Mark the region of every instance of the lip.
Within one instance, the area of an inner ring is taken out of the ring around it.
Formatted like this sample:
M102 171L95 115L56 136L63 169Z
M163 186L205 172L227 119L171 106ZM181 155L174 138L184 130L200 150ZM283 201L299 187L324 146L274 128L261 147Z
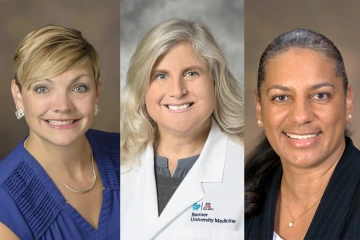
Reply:
M186 112L190 110L191 110L195 103L193 102L186 102L182 103L178 103L174 104L170 103L166 104L163 104L163 108L164 106L169 112L174 113L181 113ZM168 107L169 105L176 106L181 106L186 104L189 104L190 106L186 108L182 109L178 109L178 110L171 109Z
M290 143L293 147L298 148L305 148L312 147L317 144L322 135L322 134L321 130L320 132L298 133L283 132L284 135L287 142ZM290 138L287 134L301 136L306 137L306 136L310 138L302 139ZM314 137L310 137L311 135L315 135Z
M80 119L43 119L44 122L50 127L55 129L64 130L75 128L79 123L82 120ZM54 125L49 123L49 121L74 121L74 123L69 125Z

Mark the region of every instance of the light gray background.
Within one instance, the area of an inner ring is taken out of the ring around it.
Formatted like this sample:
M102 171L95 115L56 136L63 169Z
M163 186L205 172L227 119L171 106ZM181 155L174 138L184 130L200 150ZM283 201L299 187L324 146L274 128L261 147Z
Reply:
M103 84L103 91L99 102L100 110L99 114L95 119L93 128L106 131L119 132L120 118L120 109L119 105L120 93L119 71L120 27L120 4L119 0L34 0L29 1L25 0L0 0L0 90L0 99L1 103L0 112L0 160L10 153L13 149L29 131L29 129L24 119L17 120L15 116L15 105L11 96L10 85L13 78L12 68L13 64L13 60L17 46L24 37L33 30L42 26L49 24L54 24L74 28L81 31L84 37L93 45L100 55L102 64L101 71L101 77Z
M153 27L173 17L181 17L187 19L202 21L211 31L225 55L230 70L234 76L240 83L243 87L244 61L244 0L175 0L171 1L165 0L121 0L120 3L120 62L121 70L120 68L121 89L126 85L126 74L129 67L129 62L132 55L135 51L137 45L147 32Z

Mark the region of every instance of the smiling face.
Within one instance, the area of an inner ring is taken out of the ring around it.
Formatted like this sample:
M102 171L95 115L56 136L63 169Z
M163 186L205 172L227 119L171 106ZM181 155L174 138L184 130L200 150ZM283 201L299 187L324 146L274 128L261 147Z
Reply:
M336 76L333 63L323 55L312 50L296 49L291 49L273 59L266 65L266 75L261 87L261 99L256 98L257 118L262 120L264 129L269 142L284 164L288 163L295 166L304 168L318 165L325 161L334 162L338 160L345 146L344 134L347 116L352 113L352 94L350 86L345 97L341 79Z
M145 98L147 110L151 118L157 123L160 135L168 133L178 135L186 135L199 133L210 126L210 117L214 109L215 104L214 81L207 63L196 54L190 43L179 43L170 49L154 66L151 74L150 85Z
M26 121L30 129L29 139L36 141L43 141L58 145L70 145L80 138L85 136L85 132L90 128L94 118L94 107L97 102L100 95L101 86L96 90L94 75L90 67L75 68L54 77L39 80L31 83L28 89L23 88L21 93L14 79L12 83L12 92L16 105L24 111L25 115Z

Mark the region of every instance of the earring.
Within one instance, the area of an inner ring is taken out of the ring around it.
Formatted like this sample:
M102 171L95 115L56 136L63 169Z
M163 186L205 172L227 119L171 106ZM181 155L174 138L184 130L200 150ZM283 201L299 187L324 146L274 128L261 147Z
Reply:
M18 120L22 118L25 114L24 111L17 106L16 107L17 111L16 109L15 114Z
M95 106L94 114L95 116L98 115L100 109L99 108L98 103L96 103Z
M348 116L348 119L352 119L352 115L350 113Z
M258 119L260 120L257 120L257 123L259 126L262 125L262 120Z

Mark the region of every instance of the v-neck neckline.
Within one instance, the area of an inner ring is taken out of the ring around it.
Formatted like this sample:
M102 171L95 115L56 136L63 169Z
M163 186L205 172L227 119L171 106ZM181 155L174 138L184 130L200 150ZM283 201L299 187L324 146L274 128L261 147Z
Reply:
M352 203L358 182L360 182L360 165L357 161L358 158L354 157L357 152L350 138L346 138L346 148L332 175L318 206L313 218L305 235L304 239L323 239L340 235L347 218L348 212ZM260 238L268 239L272 239L274 230L274 223L276 207L276 203L280 187L282 175L282 168L280 164L275 173L266 197L261 215L252 218L248 224L257 224L256 229L264 229L258 233Z
M73 221L82 226L85 230L91 234L101 234L107 229L107 225L110 214L111 195L111 191L109 183L109 179L107 179L106 171L105 166L107 161L111 161L108 155L100 150L94 140L91 134L86 133L86 136L91 146L94 157L94 163L97 164L98 170L101 177L103 187L102 194L102 204L99 216L97 229L90 224L72 205L68 203L58 188L42 166L27 150L23 145L23 143L27 137L24 138L21 145L23 151L25 155L26 162L30 161L29 166L36 172L37 176L41 181L44 186L59 205L64 211L72 217Z

